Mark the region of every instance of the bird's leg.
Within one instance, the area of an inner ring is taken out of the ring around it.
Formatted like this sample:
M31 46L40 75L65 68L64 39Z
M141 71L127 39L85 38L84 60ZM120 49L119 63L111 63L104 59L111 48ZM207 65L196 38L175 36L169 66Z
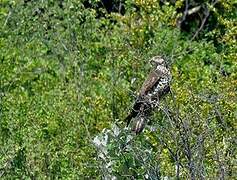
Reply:
M157 96L157 99L155 101L155 107L158 107L159 105L159 98Z
M159 98L157 94L156 97L151 98L150 101L149 101L152 108L152 109L158 107L159 103Z

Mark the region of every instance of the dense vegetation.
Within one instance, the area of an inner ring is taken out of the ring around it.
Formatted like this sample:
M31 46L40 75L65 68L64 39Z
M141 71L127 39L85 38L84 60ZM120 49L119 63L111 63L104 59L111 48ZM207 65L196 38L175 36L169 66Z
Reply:
M57 1L18 1L2 0L0 4L0 141L0 179L79 179L111 178L126 179L160 179L164 178L199 179L233 179L237 177L236 154L237 98L236 94L237 74L237 4L235 0L223 1L194 0L186 1L182 0L172 1L139 0L117 1L90 1L63 0ZM148 61L153 55L163 55L169 62L173 77L171 91L151 118L151 123L141 135L136 136L126 129L123 120L132 104L138 89L150 68Z

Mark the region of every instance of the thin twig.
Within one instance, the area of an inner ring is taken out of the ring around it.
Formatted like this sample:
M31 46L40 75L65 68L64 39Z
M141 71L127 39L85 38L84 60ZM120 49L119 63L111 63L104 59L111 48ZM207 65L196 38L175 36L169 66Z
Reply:
M201 25L200 26L191 39L192 42L195 38L196 38L203 28L208 17L209 17L210 12L207 8L206 13L206 14L203 20L202 21Z
M12 13L10 10L5 21L3 27L5 27Z
M201 25L200 26L191 39L192 42L195 38L196 38L203 28L210 14L210 11L207 6L206 9L204 13L205 13L205 16L203 20L202 21ZM214 0L216 1L213 1L211 5L214 7L217 2L219 2L219 0Z
M188 0L186 0L185 2L185 6L184 17L183 15L181 23L186 20L186 17L188 14L189 3Z

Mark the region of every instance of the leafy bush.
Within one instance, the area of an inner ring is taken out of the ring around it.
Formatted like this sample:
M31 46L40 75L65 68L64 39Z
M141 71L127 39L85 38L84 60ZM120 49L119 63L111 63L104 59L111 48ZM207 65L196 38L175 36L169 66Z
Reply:
M176 20L180 15L178 10L181 0L175 4L169 3L157 3L153 1L125 1L125 15L117 13L106 13L102 7L98 12L96 6L86 7L78 1L6 1L0 2L0 67L1 71L0 82L0 134L1 140L0 177L5 179L24 178L54 179L59 178L77 179L82 178L144 178L151 179L179 177L184 178L198 178L235 177L236 168L233 163L236 158L236 77L236 43L233 35L236 29L234 24L236 2L219 2L211 11L219 25L211 31L191 41L192 33L186 34L176 27ZM162 103L159 111L155 112L151 119L150 131L148 127L142 135L135 136L125 129L123 121L134 99L136 89L141 85L149 68L147 60L157 54L163 55L169 61L173 74L172 92ZM99 16L101 11L104 16ZM202 32L206 32L205 27Z

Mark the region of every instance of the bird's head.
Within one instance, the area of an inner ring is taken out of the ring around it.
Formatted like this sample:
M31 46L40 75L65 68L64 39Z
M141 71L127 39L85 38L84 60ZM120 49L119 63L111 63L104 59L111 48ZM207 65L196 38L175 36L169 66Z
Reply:
M161 56L156 56L150 59L150 63L154 66L160 65L164 65L165 63L165 61L163 57Z

